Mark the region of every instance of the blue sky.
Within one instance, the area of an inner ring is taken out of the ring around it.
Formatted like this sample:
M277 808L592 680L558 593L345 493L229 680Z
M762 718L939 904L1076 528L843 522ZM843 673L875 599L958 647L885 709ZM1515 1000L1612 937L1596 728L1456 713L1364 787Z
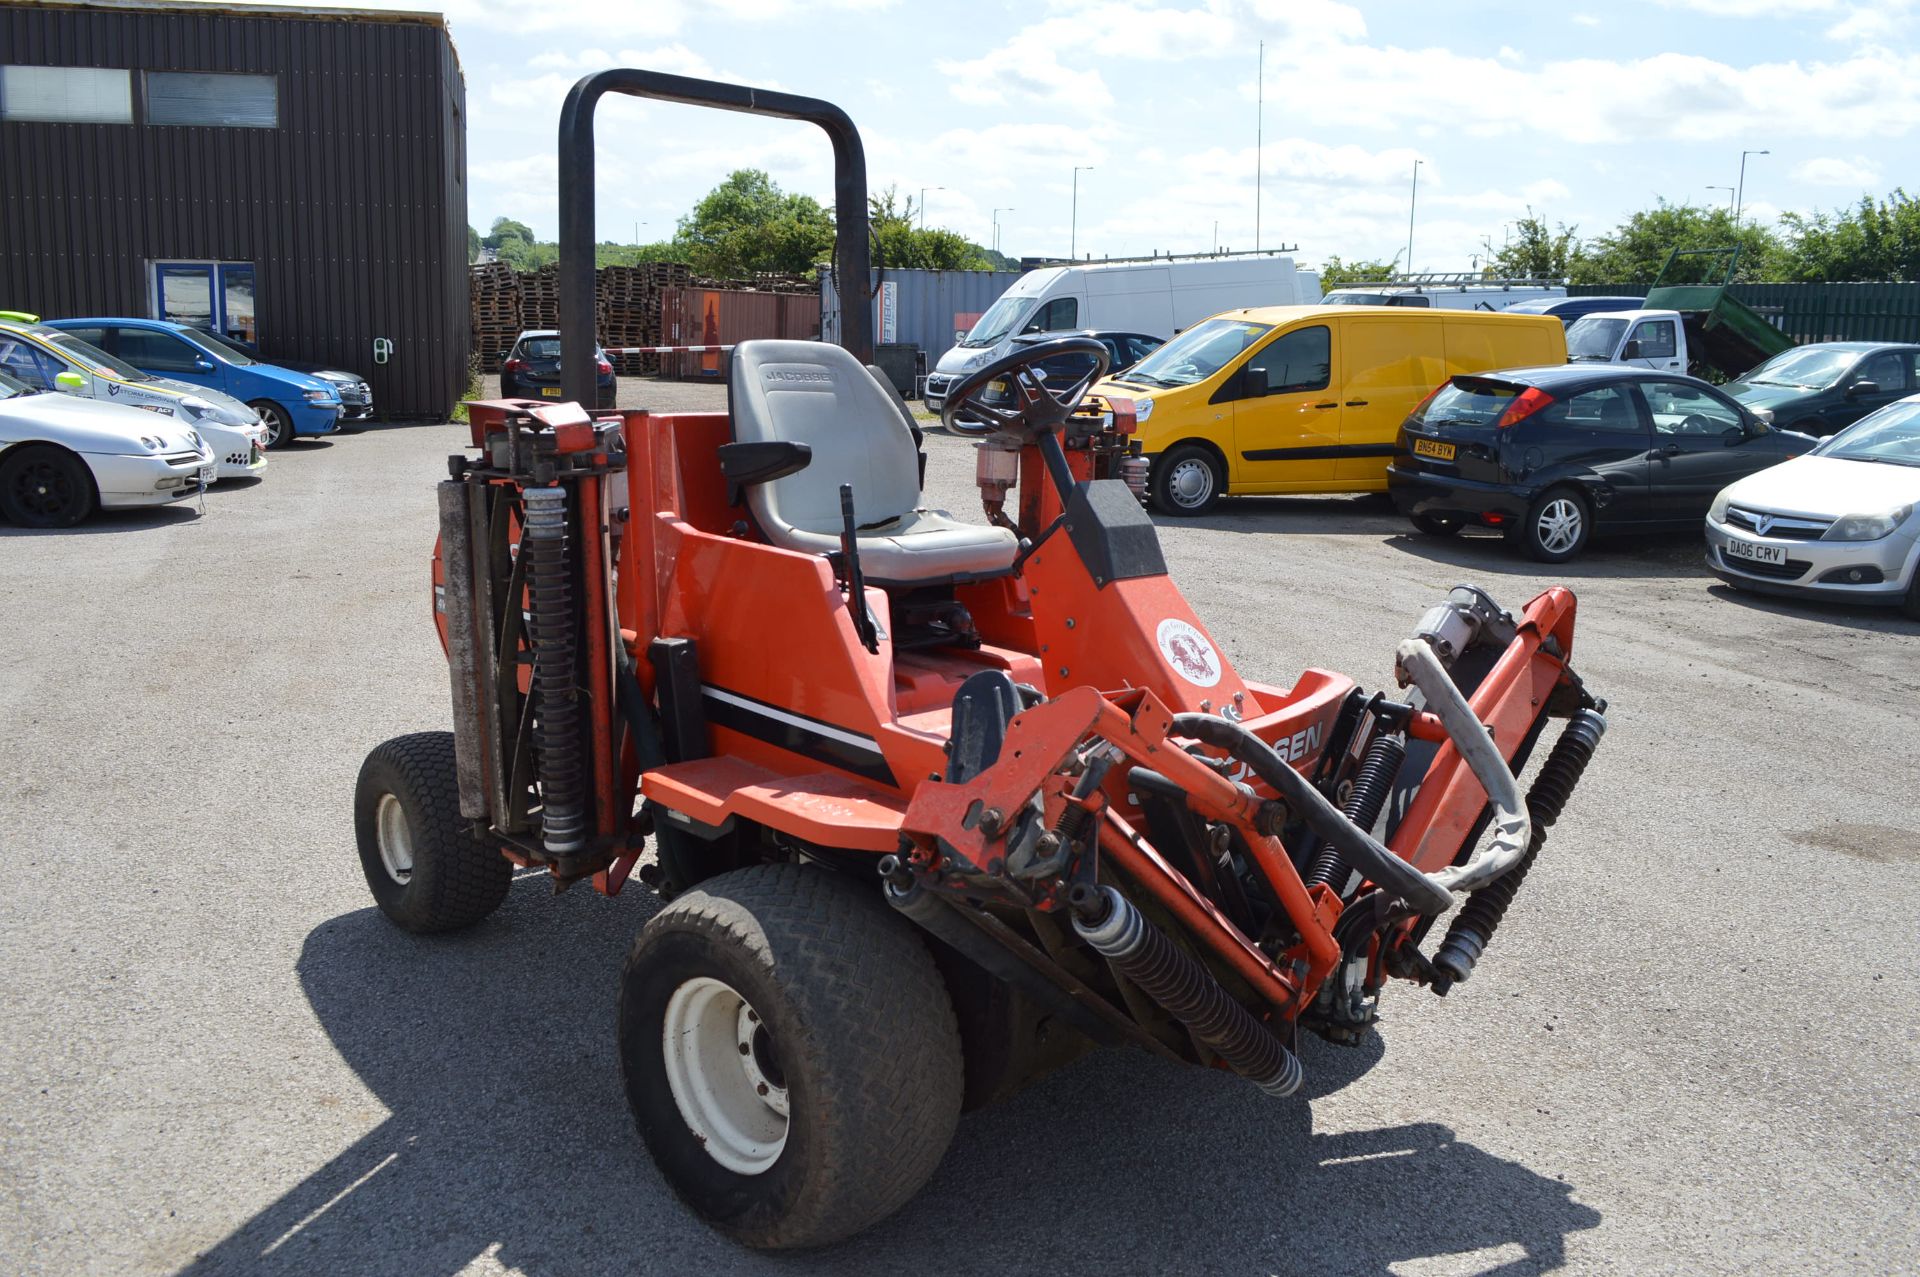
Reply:
M1077 247L1099 255L1201 249L1254 246L1256 47L1266 41L1261 242L1298 244L1303 260L1405 254L1410 176L1421 161L1413 268L1461 269L1526 208L1594 234L1659 197L1698 204L1726 200L1748 149L1745 204L1753 218L1837 205L1902 184L1920 190L1920 4L1913 0L1578 0L1553 4L1300 0L1060 0L967 4L898 0L579 0L542 7L493 0L450 0L445 7L468 79L472 222L510 215L549 237L555 231L554 130L565 89L586 70L624 64L785 89L838 102L863 130L873 187L928 192L929 219L986 243L997 206L1004 252L1059 255L1069 248L1072 168L1081 164ZM808 126L622 99L602 109L599 219L604 238L662 238L695 199L736 166L764 167L784 186L831 198L831 161L823 136Z

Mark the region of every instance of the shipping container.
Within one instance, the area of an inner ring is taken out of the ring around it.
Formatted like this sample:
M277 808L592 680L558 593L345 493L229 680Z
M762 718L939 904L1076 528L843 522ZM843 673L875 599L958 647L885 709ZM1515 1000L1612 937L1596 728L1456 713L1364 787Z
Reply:
M916 346L930 361L946 350L1020 277L1020 272L901 270L873 271L875 344ZM821 272L821 305L825 340L838 340L838 301L830 271Z
M663 345L715 347L760 339L819 340L821 331L821 300L817 295L688 287L663 289L661 295ZM719 379L725 374L726 362L719 350L662 355L661 375L686 379Z
M0 148L10 176L0 184L0 307L54 316L171 317L256 342L265 356L326 362L368 377L380 416L444 419L465 388L469 343L464 79L443 18L431 13L228 6L122 0L110 6L51 3L0 6Z

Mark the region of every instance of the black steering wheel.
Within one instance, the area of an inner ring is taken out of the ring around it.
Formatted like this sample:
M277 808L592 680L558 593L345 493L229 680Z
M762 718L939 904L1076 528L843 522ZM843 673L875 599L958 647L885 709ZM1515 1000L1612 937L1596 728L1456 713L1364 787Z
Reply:
M1068 336L1016 345L1015 351L965 376L949 388L942 410L941 423L952 433L974 436L1007 435L1024 441L1059 432L1082 401L1091 385L1105 375L1112 361L1108 348L1095 338ZM1047 360L1070 355L1090 356L1094 361L1094 370L1057 392L1047 385L1034 366ZM987 404L977 394L992 381L1006 378L1012 406ZM958 413L963 408L985 425L959 422Z

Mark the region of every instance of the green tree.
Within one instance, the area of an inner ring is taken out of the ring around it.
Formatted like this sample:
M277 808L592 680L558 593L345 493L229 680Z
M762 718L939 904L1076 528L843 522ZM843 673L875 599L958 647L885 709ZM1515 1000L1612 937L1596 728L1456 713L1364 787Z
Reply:
M482 246L482 240L478 231L470 225L468 229L468 239L469 261L471 263L477 260Z
M1581 252L1576 228L1562 224L1551 230L1542 218L1536 216L1529 205L1527 216L1515 222L1511 238L1490 260L1491 272L1503 278L1564 279L1568 277Z
M869 221L878 263L887 268L942 270L990 270L994 265L985 250L952 231L938 228L919 228L914 225L916 211L911 197L900 198L895 187L889 186L886 191L869 197Z
M738 169L706 195L678 223L673 243L698 273L718 278L742 278L759 271L802 274L828 253L835 237L831 213L809 195L783 192L763 170Z
M688 258L686 247L671 241L662 241L639 245L625 244L603 241L596 246L596 266L629 266L652 262L686 262Z
M1361 284L1381 282L1392 278L1397 266L1397 261L1362 260L1347 261L1337 256L1328 256L1319 271L1322 288L1328 290Z
M1791 213L1782 216L1787 243L1785 279L1812 281L1920 281L1920 201L1898 187L1882 201L1863 195L1855 208L1806 215Z
M1636 212L1609 233L1595 238L1570 260L1568 275L1572 283L1646 284L1655 280L1672 249L1717 249L1737 245L1742 249L1734 281L1747 282L1777 278L1785 263L1785 252L1779 237L1768 228L1752 223L1736 225L1730 210L1671 204L1663 199L1656 208ZM1667 282L1700 282L1698 271L1707 269L1704 265Z

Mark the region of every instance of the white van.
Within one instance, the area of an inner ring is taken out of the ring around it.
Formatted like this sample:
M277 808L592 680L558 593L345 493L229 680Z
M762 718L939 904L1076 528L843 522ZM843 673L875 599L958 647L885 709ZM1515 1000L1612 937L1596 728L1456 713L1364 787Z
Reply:
M1069 330L1122 330L1163 338L1225 310L1254 306L1311 304L1321 297L1317 274L1297 269L1291 257L1264 254L1183 259L1165 258L1104 262L1036 269L1022 276L937 363L925 382L925 406L940 412L947 388L961 375L1008 354L1017 335Z
M1332 290L1322 299L1325 304L1416 307L1492 311L1501 311L1520 302L1565 299L1567 288L1533 281L1483 281L1474 276L1473 282L1363 285Z

